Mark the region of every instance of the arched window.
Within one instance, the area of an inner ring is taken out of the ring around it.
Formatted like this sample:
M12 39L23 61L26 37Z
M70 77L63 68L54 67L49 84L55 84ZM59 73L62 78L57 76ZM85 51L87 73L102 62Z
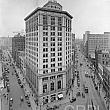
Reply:
M61 81L60 79L57 83L57 88L59 89L63 88L61 86Z

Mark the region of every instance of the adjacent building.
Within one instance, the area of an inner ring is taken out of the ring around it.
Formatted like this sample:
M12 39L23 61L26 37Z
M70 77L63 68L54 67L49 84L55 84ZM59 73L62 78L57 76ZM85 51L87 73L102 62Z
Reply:
M21 51L25 51L25 36L21 36L19 33L13 37L12 40L12 57L14 61L15 63L16 61L16 65L19 67L20 67L19 62L19 52Z
M108 110L109 110L110 106L110 65L109 67L105 66L103 68L103 86L105 93L106 98L106 102Z
M36 95L37 105L42 105L59 100L60 100L66 96L66 92L69 88L72 81L72 40L71 27L72 19L73 17L67 12L62 10L62 6L58 3L55 1L48 1L44 6L40 8L40 7L37 8L25 18L26 30L26 35L25 42L26 46L25 50L26 66L26 76L31 88Z
M98 62L101 64L106 66L110 65L110 52L106 50L101 50L98 54Z
M95 58L95 51L96 47L100 50L110 50L110 32L104 32L104 34L91 34L90 31L86 31L84 35L83 36L83 42L84 46L85 56L88 57Z

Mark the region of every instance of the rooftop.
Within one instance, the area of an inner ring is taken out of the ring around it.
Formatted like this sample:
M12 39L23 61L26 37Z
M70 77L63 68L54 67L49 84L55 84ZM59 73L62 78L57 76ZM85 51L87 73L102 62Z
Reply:
M65 14L71 18L72 19L73 18L68 12L64 11L62 11L62 6L54 0L50 0L52 1L48 1L48 3L46 3L43 7L39 7L37 8L32 12L24 19L25 21L29 19L27 18L29 18L37 12L39 11L43 11L47 12L45 11L52 12Z

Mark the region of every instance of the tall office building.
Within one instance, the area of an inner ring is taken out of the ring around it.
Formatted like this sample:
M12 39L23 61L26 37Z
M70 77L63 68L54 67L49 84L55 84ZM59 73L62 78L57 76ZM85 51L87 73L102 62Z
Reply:
M86 56L88 57L89 56L93 58L95 57L95 49L98 48L100 50L110 50L110 32L104 32L104 34L92 34L88 31L87 30L83 36L83 41L85 49L86 54L87 52Z
M66 96L66 91L71 83L72 69L72 65L71 67L72 61L72 41L71 28L71 24L72 16L67 12L62 10L62 6L58 3L55 1L48 1L43 7L39 8L39 7L36 9L25 18L26 30L26 40L25 38L26 44L25 52L26 58L26 76L34 93L37 95L35 96L37 100L39 105L45 104L48 103L53 102L56 100L60 100Z

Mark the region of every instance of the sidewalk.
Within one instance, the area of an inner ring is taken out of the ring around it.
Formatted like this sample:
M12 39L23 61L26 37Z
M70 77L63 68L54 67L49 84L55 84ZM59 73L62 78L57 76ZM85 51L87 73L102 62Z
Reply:
M29 99L31 104L32 110L37 110L37 106L34 100L34 96L33 98L32 93L33 93L31 89L26 81L25 79L24 81L23 73L22 75L20 69L15 66L16 69L20 79L21 79L22 82L24 86L24 90L25 92L28 91L29 93Z

